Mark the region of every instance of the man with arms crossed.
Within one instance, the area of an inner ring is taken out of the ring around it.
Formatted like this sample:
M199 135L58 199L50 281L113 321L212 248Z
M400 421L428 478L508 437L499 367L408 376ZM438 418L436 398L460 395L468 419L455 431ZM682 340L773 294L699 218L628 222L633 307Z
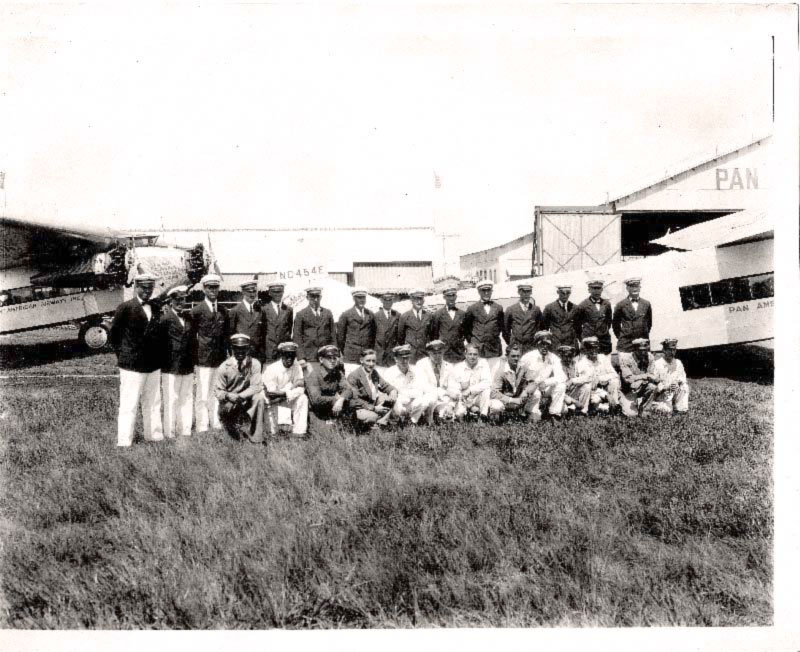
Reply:
M302 368L296 360L298 347L294 342L283 342L276 346L280 360L270 363L263 375L265 390L271 394L266 401L266 426L270 435L277 434L280 425L291 425L291 431L294 436L301 437L306 435L308 423L308 398L305 392L305 381Z
M251 356L250 337L244 334L235 334L230 338L231 356L221 364L215 376L215 393L218 403L219 419L225 431L234 439L245 439L255 444L266 443L263 436L264 400L260 361Z
M519 364L522 354L520 346L513 343L506 351L506 361L498 370L493 379L490 404L490 415L497 421L514 418L532 421L534 408L536 402L534 396L537 390L535 386L527 382L525 378L525 370Z

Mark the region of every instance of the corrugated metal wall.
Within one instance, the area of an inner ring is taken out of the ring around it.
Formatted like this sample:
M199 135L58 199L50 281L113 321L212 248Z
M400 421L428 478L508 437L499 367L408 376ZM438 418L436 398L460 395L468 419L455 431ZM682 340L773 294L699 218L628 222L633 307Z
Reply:
M427 290L433 289L433 277L432 262L422 263L399 262L397 263L354 263L353 267L354 285L363 287L372 292L391 290L392 291L402 291L418 287Z

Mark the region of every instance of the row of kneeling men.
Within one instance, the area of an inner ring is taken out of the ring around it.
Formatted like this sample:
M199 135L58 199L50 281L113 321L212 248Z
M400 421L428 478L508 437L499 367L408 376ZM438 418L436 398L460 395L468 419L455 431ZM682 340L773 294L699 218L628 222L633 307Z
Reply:
M511 345L493 374L476 346L468 346L463 361L453 364L444 359L445 342L436 339L425 344L427 357L412 365L412 347L403 344L393 348L394 365L379 372L374 349L361 350L358 366L347 373L339 347L325 344L317 350L318 365L300 365L297 344L284 341L277 346L278 360L264 365L254 355L250 336L238 332L229 339L230 356L204 375L200 366L177 373L148 364L146 369L130 368L143 352L130 349L137 342L130 329L147 329L152 317L141 294L122 305L115 316L112 339L120 361L120 406L118 428L118 446L131 446L136 411L141 403L146 441L191 434L193 405L197 432L220 426L235 437L258 443L283 428L298 436L323 432L340 420L362 429L385 426L472 417L499 421L511 418L538 421L545 413L557 419L565 415L621 412L629 417L654 411L685 412L688 408L688 386L681 362L675 358L677 340L664 340L662 358L654 359L646 339L636 339L633 352L619 354L620 377L607 356L600 354L597 337L583 338L581 355L575 358L575 348L567 344L553 348L553 337L547 330L536 333L534 349L523 355L520 347ZM147 278L138 278L137 287L147 287Z

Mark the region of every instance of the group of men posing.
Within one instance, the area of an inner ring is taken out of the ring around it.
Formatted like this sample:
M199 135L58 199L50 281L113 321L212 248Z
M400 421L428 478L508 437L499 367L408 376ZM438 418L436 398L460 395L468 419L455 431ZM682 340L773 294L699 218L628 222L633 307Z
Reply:
M629 296L614 307L602 295L603 281L589 281L589 297L577 306L570 301L571 286L558 286L558 299L540 310L531 297L531 284L518 283L520 301L506 310L492 299L493 284L486 280L477 285L481 300L463 310L456 306L457 288L444 289L445 306L433 313L424 309L424 291L411 291L412 308L402 314L393 309L394 294L382 294L382 309L366 309L366 290L352 289L354 305L335 321L331 311L321 306L320 287L307 288L308 306L297 313L282 303L284 284L269 284L269 302L259 304L256 281L242 283L242 301L228 311L216 304L221 279L212 273L201 280L205 298L188 312L182 311L188 289L183 285L168 291L168 304L160 308L150 303L156 277L141 273L135 280L136 296L116 309L110 336L120 367L119 447L132 445L136 410L141 404L145 441L191 435L193 419L197 433L222 426L232 436L258 443L284 429L298 436L323 432L342 420L359 429L471 417L498 421L515 418L536 422L545 414L557 420L568 414L616 413L634 416L652 411L687 412L689 390L682 364L675 357L677 339L663 340L663 357L657 359L650 353L651 305L639 296L640 279L626 279ZM611 364L611 329L617 337L620 375Z

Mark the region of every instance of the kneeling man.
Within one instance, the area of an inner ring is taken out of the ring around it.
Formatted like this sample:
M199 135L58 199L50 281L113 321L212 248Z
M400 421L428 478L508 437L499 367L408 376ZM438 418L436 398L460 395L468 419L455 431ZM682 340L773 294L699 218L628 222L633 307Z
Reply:
M347 379L351 387L353 394L350 407L355 411L356 425L369 429L374 425L385 426L389 425L392 414L391 409L394 405L398 394L397 390L383 379L375 368L377 364L377 356L375 350L367 348L362 350L360 354L360 366L349 375Z
M619 352L620 373L622 378L620 400L623 414L630 417L639 416L643 414L653 399L658 385L658 379L653 372L654 357L650 352L649 340L642 338L637 338L632 341L633 353Z
M393 351L396 363L386 371L385 379L397 390L398 394L395 404L394 411L398 418L403 419L408 418L412 424L417 424L429 406L429 398L417 379L415 368L410 362L413 352L412 348L408 343L394 347Z
M432 426L436 419L451 420L455 418L455 407L458 400L458 394L450 391L449 380L455 366L444 359L446 345L444 341L436 339L426 343L426 350L428 357L419 361L415 366L418 386L426 392L429 404L426 419Z
M575 349L570 345L562 345L557 348L566 379L565 384L565 394L562 415L573 414L588 416L591 393L591 374L579 367L575 360Z
M492 381L489 363L486 359L480 357L478 345L469 344L466 349L465 360L455 365L449 384L450 394L459 396L455 411L456 418L461 418L468 414L478 414L484 419L488 417Z
M656 360L653 364L653 373L656 377L658 382L656 393L651 406L653 410L670 414L674 411L680 413L688 413L689 388L684 368L680 360L675 358L678 339L668 338L662 341L663 358Z
M219 366L215 380L215 395L218 402L218 412L221 425L230 436L236 439L246 438L252 443L263 444L264 397L260 362L251 355L251 344L249 336L242 334L235 334L230 339L232 355Z
M539 399L533 398L537 391L536 387L525 380L525 371L519 364L522 354L520 345L512 344L506 350L506 361L498 370L494 377L492 384L490 406L490 415L499 420L512 418L532 420L535 402Z
M303 436L307 433L308 415L308 399L305 393L305 382L303 370L296 358L299 347L294 342L286 341L277 345L278 361L269 364L264 374L264 383L266 391L270 394L266 401L267 428L270 434L277 434L280 425L290 425L293 436Z
M538 391L538 398L534 393L533 420L538 421L541 417L541 399L547 398L550 400L549 411L550 416L560 418L563 412L566 384L567 379L559 357L550 351L552 343L552 334L548 331L539 331L534 338L536 348L523 356L519 363L525 371L526 381L532 382Z
M318 350L319 366L312 371L306 378L306 389L309 400L309 432L314 435L327 434L333 434L335 422L350 415L351 411L349 403L352 398L352 390L347 382L339 349L334 345L323 345Z
M600 345L599 339L595 336L589 336L582 339L582 348L584 352L575 363L580 375L589 375L591 379L591 390L589 404L589 409L601 413L616 412L619 408L620 379L617 373L613 367L608 356L599 353Z

